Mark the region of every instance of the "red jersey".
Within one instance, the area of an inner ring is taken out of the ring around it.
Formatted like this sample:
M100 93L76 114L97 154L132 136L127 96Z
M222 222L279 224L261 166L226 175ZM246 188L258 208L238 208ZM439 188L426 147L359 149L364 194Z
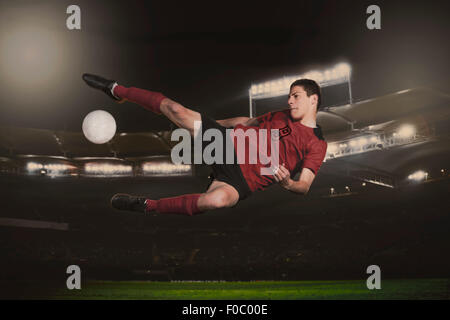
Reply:
M300 172L302 168L308 168L316 175L325 157L327 148L327 144L323 139L319 128L313 128L305 126L298 121L293 121L288 110L282 110L284 111L270 112L257 118L260 123L256 126L249 126L237 125L234 129L234 131L241 129L245 132L250 129L257 131L256 139L250 138L246 139L245 148L245 162L239 164L244 177L251 191L262 190L277 182L273 175L261 175L261 168L270 167L270 164L262 164L259 160L255 163L249 163L249 149L256 143L259 147L266 144L267 156L270 156L271 145L274 138L271 134L271 129L278 129L279 148L279 165L283 165L290 172L291 177ZM263 129L267 130L267 142L259 141L259 131ZM238 159L244 155L239 151L235 140L235 149Z

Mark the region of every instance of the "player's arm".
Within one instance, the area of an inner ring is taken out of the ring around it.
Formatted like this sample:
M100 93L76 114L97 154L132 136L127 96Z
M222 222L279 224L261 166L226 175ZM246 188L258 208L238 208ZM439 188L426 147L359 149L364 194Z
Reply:
M291 184L286 187L287 190L300 194L306 195L308 192L315 178L315 174L308 168L303 168L300 175L299 180L297 181L290 179L292 181Z
M240 124L244 126L251 126L258 125L258 121L257 118L241 117L234 117L236 118L232 118L221 120L217 120L218 123L223 126L228 128L233 127L233 129L236 125Z
M286 189L293 192L305 195L307 194L315 178L316 174L320 168L326 155L327 145L325 141L320 141L310 146L309 150L304 160L303 159L302 170L299 178L296 182L290 178L290 174L288 170L284 166L280 166L279 174L276 178L279 183Z
M274 176L276 181L280 183L281 186L285 189L298 194L306 195L308 192L315 178L315 175L311 169L305 168L302 169L299 179L297 181L290 178L290 174L288 170L282 165L281 165Z

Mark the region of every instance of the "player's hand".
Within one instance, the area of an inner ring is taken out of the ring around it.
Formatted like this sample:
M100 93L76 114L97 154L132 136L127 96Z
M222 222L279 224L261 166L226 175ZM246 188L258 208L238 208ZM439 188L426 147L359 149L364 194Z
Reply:
M290 178L290 174L288 170L284 167L284 164L282 164L275 170L274 175L275 180L279 183L282 187L287 188L292 184L292 180Z

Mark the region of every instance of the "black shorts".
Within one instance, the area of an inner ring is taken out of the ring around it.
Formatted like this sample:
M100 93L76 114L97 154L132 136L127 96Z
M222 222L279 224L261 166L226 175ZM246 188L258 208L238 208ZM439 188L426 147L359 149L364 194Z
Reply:
M215 163L208 166L214 171L210 177L211 181L208 187L209 188L210 184L215 180L221 181L226 183L232 186L236 189L239 194L239 199L242 200L246 198L251 194L251 190L249 189L248 185L243 176L240 166L237 162L237 158L233 148L231 148L233 152L234 164L226 164L223 160L224 164L217 164ZM225 141L226 133L226 128L222 126L213 119L201 114L202 124L202 137L205 130L212 128L217 129L221 131L224 137L223 142L225 159L226 159L226 145ZM211 142L207 141L203 143L202 150Z

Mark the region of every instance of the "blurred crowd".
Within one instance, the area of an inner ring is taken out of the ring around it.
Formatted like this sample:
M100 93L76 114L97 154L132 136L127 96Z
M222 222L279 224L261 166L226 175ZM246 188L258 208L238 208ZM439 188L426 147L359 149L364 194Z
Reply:
M336 213L331 212L302 216L288 221L270 222L261 220L252 229L247 225L240 228L206 228L180 230L159 228L146 232L137 230L97 232L88 230L77 230L63 231L2 227L0 241L0 259L3 269L13 272L23 266L29 267L36 263L43 268L56 264L65 265L76 264L93 271L90 275L95 278L108 278L112 269L122 278L154 278L176 280L252 280L265 279L294 280L298 279L355 278L365 277L367 265L375 264L382 265L387 273L393 276L449 276L450 262L447 253L450 249L450 240L448 236L450 217L439 209L430 208L425 212L393 209L380 212L360 212L350 209Z

